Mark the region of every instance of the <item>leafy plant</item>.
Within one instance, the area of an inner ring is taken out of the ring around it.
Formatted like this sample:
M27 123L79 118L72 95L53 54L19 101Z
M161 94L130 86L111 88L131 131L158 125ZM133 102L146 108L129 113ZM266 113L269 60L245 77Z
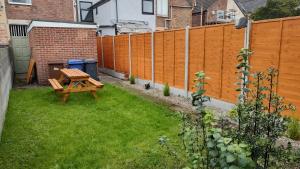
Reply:
M130 75L129 79L130 83L131 84L135 84L135 79L134 75Z
M239 103L237 104L238 120L237 138L239 142L244 142L250 145L251 155L252 160L256 163L256 168L269 168L271 163L270 160L276 159L272 155L276 148L275 145L277 139L283 135L287 128L286 119L280 114L283 112L289 110L294 110L293 106L289 104L285 104L283 98L276 93L276 88L278 72L276 69L272 68L268 69L267 73L258 72L253 75L253 82L249 82L250 74L250 67L248 63L248 59L252 52L246 49L242 49L238 58L239 63L237 67L239 71L240 77L239 89L236 91L241 91L239 98ZM248 89L251 85L252 90Z
M250 70L249 59L252 54L252 51L248 49L242 48L240 51L238 56L237 57L239 63L238 64L236 68L237 68L238 78L241 81L237 82L237 84L239 87L235 90L241 93L238 95L239 102L236 109L238 117L238 129L237 136L239 141L240 139L242 130L243 116L245 114L249 111L248 108L252 107L250 106L247 101L249 91L250 93L249 84L249 78Z
M192 94L193 100L193 105L197 107L197 114L182 114L182 129L179 135L181 138L184 150L185 150L186 158L180 158L174 149L167 145L167 138L163 137L160 138L160 144L170 152L168 154L175 159L175 161L186 159L186 169L189 168L197 169L204 168L210 169L219 168L253 168L254 164L250 157L250 153L247 145L237 143L231 138L224 137L222 134L222 129L216 127L217 121L214 117L212 112L206 109L205 102L211 101L209 97L205 96L205 92L204 87L206 83L205 82L206 77L204 72L197 72L195 81L196 83L195 87L197 90Z
M288 128L287 133L289 138L296 140L300 140L300 124L298 120L293 118L292 118L288 125Z
M300 11L298 7L300 5L300 1L298 0L268 0L265 6L258 9L251 15L252 19L256 20L269 19L287 17L292 16L296 16L300 15Z
M170 96L170 88L167 82L164 86L163 91L163 95L166 96Z

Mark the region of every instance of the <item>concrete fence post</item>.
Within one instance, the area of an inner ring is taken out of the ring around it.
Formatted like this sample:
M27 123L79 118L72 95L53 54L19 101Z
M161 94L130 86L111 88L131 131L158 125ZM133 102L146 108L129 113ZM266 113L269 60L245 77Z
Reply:
M103 36L101 36L101 54L102 58L101 56L102 62L102 68L104 68L104 54L103 41Z
M116 65L115 52L115 36L113 36L113 68L116 72Z
M188 88L189 72L189 26L187 26L185 30L185 80L184 85L186 97L188 97Z
M129 61L129 76L133 75L132 74L132 67L131 52L131 34L129 34L129 36L128 40L129 38L128 45L129 43L128 48L128 52L129 50L128 54L129 58L128 57Z
M155 46L154 39L154 32L152 32L151 37L151 48L152 62L152 84L154 88L155 84L155 55L154 51L155 53L154 44Z

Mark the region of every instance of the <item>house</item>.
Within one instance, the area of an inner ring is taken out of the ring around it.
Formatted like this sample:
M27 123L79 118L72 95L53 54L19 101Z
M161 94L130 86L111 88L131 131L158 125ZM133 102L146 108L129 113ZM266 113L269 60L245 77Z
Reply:
M257 9L266 5L267 0L197 0L196 2L196 6L193 10L193 26L197 26L215 24L225 23L232 22L247 15L252 13L253 12Z
M170 29L177 28L181 28L187 26L191 26L192 20L192 9L193 5L192 0L125 0L101 0L96 3L89 9L93 11L94 22L99 26L99 31L104 35L111 35L127 33L138 32L148 32L158 30ZM88 16L92 16L91 12Z
M14 56L14 70L17 76L19 75L22 76L27 72L29 60L31 55L29 44L29 39L27 35L27 29L29 24L34 20L60 21L61 22L74 22L76 18L74 4L72 0L47 0L49 1L41 0L1 0L5 7L6 19L6 24L9 29L5 32L9 32L10 36L10 41L9 43L12 49Z

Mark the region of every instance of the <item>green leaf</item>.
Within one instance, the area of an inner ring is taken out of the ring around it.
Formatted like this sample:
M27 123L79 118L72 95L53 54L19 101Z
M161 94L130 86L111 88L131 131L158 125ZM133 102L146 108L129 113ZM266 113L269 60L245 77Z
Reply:
M231 163L235 161L236 160L234 156L232 154L228 154L226 157L226 162Z
M239 169L241 168L234 165L233 165L228 168L230 169Z

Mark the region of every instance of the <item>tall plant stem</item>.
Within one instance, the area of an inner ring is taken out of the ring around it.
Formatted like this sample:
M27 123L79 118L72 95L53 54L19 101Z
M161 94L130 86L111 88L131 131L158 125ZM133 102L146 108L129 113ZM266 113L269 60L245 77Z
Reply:
M270 143L269 138L270 140L270 131L271 129L270 124L269 120L270 122L271 111L273 96L273 76L272 72L269 74L270 78L270 85L269 92L268 109L268 114L267 119L268 117L267 128L267 138L269 142L266 146L265 150L264 161L264 168L267 169L268 167L269 157Z

